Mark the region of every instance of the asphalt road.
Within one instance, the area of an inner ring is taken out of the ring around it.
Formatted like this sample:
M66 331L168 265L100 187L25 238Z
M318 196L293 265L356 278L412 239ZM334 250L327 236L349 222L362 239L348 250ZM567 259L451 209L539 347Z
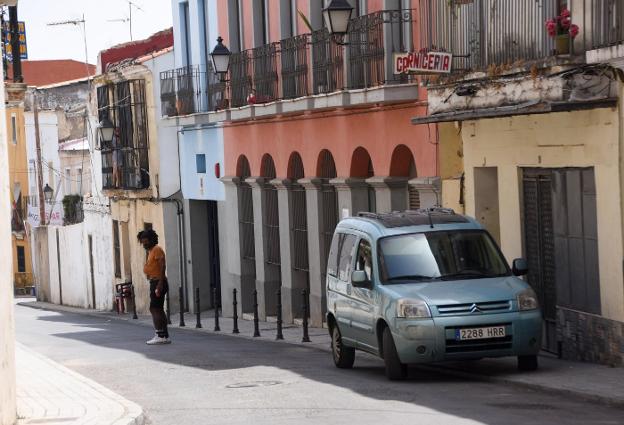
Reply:
M305 347L175 329L171 332L174 340L173 345L150 347L143 342L152 336L152 330L144 325L77 314L49 312L16 305L16 329L19 342L88 377L142 406L150 423L159 425L176 424L254 424L373 424L378 425L401 424L532 424L624 424L624 411L515 387L451 377L413 368L407 382L389 382L385 378L381 361L360 354L353 370L337 370L328 353Z

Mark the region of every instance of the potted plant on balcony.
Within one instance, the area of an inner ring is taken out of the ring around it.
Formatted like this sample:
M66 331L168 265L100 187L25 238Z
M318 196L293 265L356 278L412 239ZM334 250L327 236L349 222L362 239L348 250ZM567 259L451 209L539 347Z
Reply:
M570 11L566 8L563 8L558 16L551 19L547 20L545 24L548 34L555 39L556 54L569 54L570 50L570 41L578 35L579 31L578 25L572 24Z

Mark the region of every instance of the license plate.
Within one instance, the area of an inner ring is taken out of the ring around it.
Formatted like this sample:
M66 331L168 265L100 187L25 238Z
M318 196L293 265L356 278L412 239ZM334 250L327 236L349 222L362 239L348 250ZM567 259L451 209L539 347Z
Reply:
M501 338L506 336L505 326L495 326L491 327L469 328L457 329L455 333L455 340L469 340L482 339Z

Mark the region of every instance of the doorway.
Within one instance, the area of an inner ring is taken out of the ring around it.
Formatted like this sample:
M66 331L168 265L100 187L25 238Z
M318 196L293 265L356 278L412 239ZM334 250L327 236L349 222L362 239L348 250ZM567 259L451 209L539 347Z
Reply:
M601 314L598 257L596 194L593 168L535 169L525 168L522 173L524 218L524 248L529 268L528 282L537 293L544 317L542 349L558 354L560 350L557 341L557 307L564 307L595 314Z

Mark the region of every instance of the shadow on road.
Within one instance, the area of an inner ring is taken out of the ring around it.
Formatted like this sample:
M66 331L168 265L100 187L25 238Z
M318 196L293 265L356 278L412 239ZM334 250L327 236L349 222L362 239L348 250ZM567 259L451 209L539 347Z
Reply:
M587 417L581 404L528 390L495 385L465 378L460 378L419 368L410 368L409 380L401 382L386 381L382 362L370 356L358 353L354 370L340 370L335 368L329 353L300 346L237 337L226 334L202 333L176 328L171 330L174 343L167 346L148 346L143 342L150 337L152 331L147 325L69 313L60 313L37 310L37 319L41 326L55 332L49 336L83 342L107 350L104 362L112 360L110 356L122 358L129 353L167 364L184 366L207 371L226 371L262 366L276 368L297 374L306 379L346 389L367 398L383 401L397 401L486 424L499 424L503 414L505 424L525 424L530 414L532 424L559 422L562 411L576 420L563 423L592 423L592 419L601 419L595 411ZM258 382L233 382L228 386L212 389L227 391L239 385L243 387L281 384L269 381ZM155 368L153 373L160 373L163 368ZM470 368L473 362L466 362L465 367ZM84 359L85 353L74 354ZM97 355L90 352L87 357Z

